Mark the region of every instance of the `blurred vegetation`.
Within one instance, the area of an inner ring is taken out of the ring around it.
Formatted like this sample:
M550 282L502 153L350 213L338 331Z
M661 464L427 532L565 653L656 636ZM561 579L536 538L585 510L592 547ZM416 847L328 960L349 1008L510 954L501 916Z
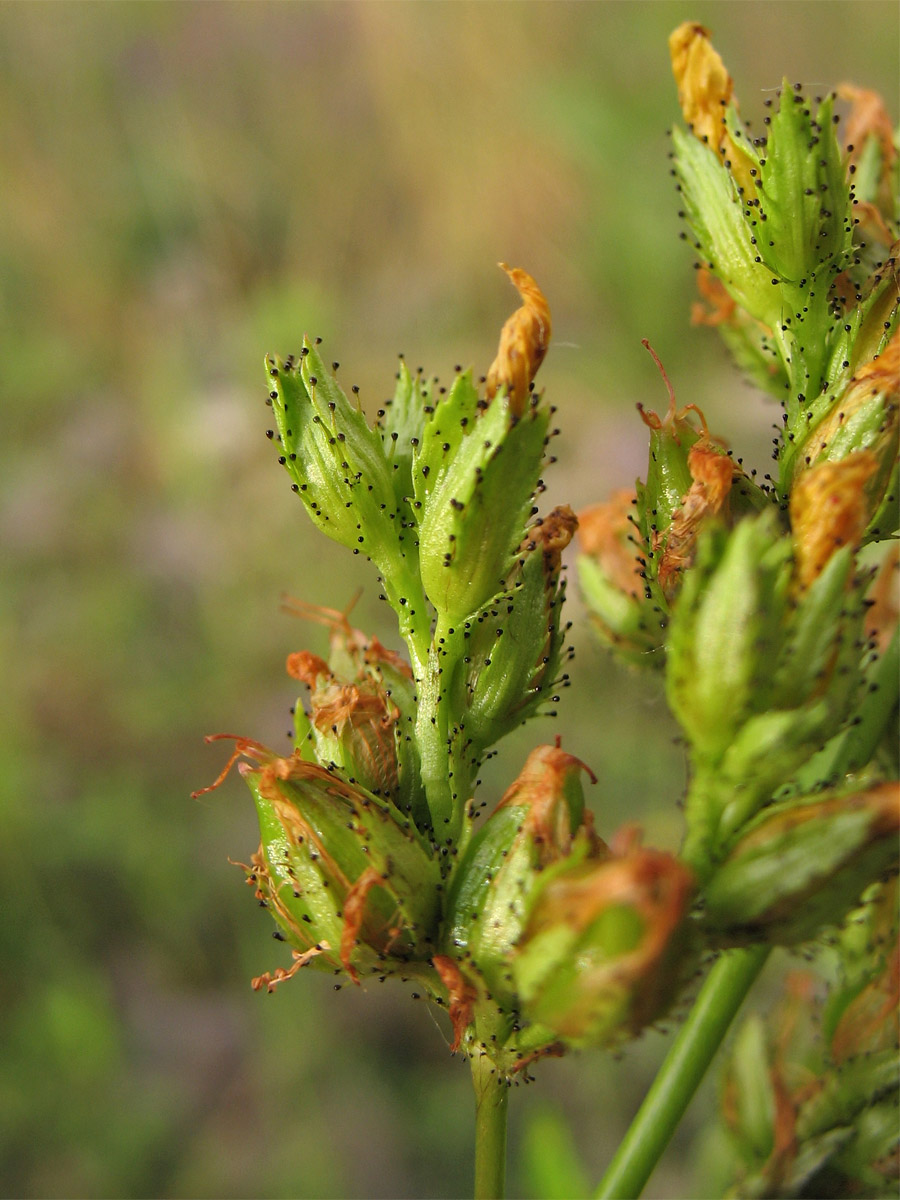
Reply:
M289 649L323 647L324 633L279 613L283 591L341 608L363 587L354 621L396 646L391 620L365 563L347 557L308 526L265 439L263 352L297 350L303 330L318 334L370 409L390 393L398 350L440 374L462 361L484 371L515 298L495 264L500 257L532 271L552 302L556 342L539 380L560 409L559 462L549 477L550 501L583 505L634 479L646 453L634 401L663 407L665 391L639 339L650 337L684 401L700 402L716 431L745 443L754 427L763 470L769 410L731 374L712 332L690 331L691 257L680 243L665 131L677 114L666 34L689 16L711 26L751 119L783 75L825 87L846 77L896 98L898 13L893 3L664 3L4 4L0 9L0 322L4 331L0 621L5 719L0 726L0 844L4 858L0 936L0 1187L6 1196L457 1196L469 1191L471 1116L469 1072L451 1059L429 1013L398 988L334 994L327 980L302 977L269 998L251 993L248 978L287 959L226 856L246 858L258 840L250 801L237 781L197 804L187 794L215 777L225 756L201 741L222 728L283 746L293 694L282 663ZM500 794L530 746L556 732L601 775L593 796L601 833L640 816L654 842L675 846L683 767L660 696L614 667L577 629L576 682L555 725L532 724L484 774L486 794ZM598 1176L661 1054L656 1034L615 1062L600 1054L540 1066L538 1085L515 1098L512 1194L533 1195L567 1137L544 1104L564 1113L589 1175ZM696 1195L685 1154L704 1117L700 1102L654 1181L652 1195Z

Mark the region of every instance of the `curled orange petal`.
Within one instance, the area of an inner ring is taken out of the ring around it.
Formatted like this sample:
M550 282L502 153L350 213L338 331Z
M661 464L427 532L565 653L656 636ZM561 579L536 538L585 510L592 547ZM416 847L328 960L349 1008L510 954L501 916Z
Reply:
M865 490L866 484L878 467L877 457L868 450L861 450L835 462L826 461L818 463L802 474L792 490L790 501L790 514L795 552L798 587L805 590L819 576L834 553L845 545L857 546L861 540L869 517L869 505Z
M682 570L691 563L699 532L705 521L720 514L726 508L736 469L732 459L711 445L707 439L701 439L689 450L688 467L693 481L680 506L673 514L659 563L658 579L665 595L670 599L674 593Z
M547 301L534 279L524 270L499 263L521 295L523 304L504 324L496 357L488 372L486 384L486 397L491 400L500 388L507 387L511 410L516 415L522 415L527 405L530 385L547 352L552 330L551 316Z
M746 156L734 143L726 128L724 120L726 106L734 104L733 81L720 56L711 44L709 30L699 23L687 21L674 30L668 41L673 73L677 85L679 102L684 118L697 138L710 146L728 166L740 187L751 195L756 191Z
M446 955L436 955L432 961L449 995L449 1013L454 1033L454 1039L450 1050L455 1053L459 1048L464 1034L472 1020L474 1005L478 997L475 989L464 977L457 963Z

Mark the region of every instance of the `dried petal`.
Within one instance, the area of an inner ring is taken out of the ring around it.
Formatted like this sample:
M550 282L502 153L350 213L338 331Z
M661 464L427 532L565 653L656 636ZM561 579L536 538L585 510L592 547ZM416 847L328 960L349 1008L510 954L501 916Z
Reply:
M552 328L550 310L545 297L532 277L521 268L510 268L506 263L499 263L521 295L523 304L507 321L503 327L497 355L487 374L486 395L489 400L503 387L507 387L511 411L520 416L527 406L530 385L546 354L550 340Z
M835 462L821 461L800 476L790 496L790 512L794 543L798 586L803 591L819 576L836 550L847 545L858 546L865 531L870 513L865 490L866 484L878 468L878 460L872 452L863 450Z
M723 119L728 105L735 104L732 79L710 40L710 31L699 23L689 21L682 24L670 35L669 46L672 68L678 91L678 98L685 120L697 138L712 147L731 170L739 185L753 194L753 182L745 156L736 148Z
M731 458L712 445L708 438L703 438L692 446L688 454L688 468L693 481L680 506L673 514L668 530L662 540L662 551L658 565L658 580L667 599L671 600L676 592L681 572L692 562L698 536L704 524L725 511L735 474L740 472Z
M845 82L838 85L836 91L839 98L848 102L851 106L844 129L844 137L851 163L857 163L869 137L877 139L881 155L883 176L889 179L892 165L897 156L892 123L880 93Z
M454 1032L454 1039L450 1048L452 1053L458 1050L466 1030L471 1023L475 1004L478 998L477 990L468 982L455 961L444 955L438 955L433 958L432 962L449 994L449 1014Z

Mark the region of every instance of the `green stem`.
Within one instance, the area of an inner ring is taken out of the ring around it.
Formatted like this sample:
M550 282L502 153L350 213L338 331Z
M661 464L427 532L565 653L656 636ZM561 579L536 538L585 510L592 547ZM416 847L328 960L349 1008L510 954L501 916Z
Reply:
M475 1174L474 1200L500 1200L505 1194L507 1115L508 1108L509 1088L506 1076L500 1072L487 1054L480 1055L476 1052L471 1059L471 1064L476 1103Z
M759 946L744 950L730 950L723 953L711 970L690 1013L678 1033L660 1070L596 1192L597 1200L636 1200L654 1169L718 1048L732 1020L770 953L768 946Z

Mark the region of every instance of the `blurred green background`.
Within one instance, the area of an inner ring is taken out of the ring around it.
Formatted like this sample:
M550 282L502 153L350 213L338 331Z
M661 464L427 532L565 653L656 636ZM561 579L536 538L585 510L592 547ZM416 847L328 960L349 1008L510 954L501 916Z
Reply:
M665 390L639 339L649 337L685 401L701 403L713 426L764 468L773 413L733 373L710 331L689 328L693 273L679 230L665 135L677 112L666 47L668 31L688 17L710 25L751 120L784 74L817 90L845 78L884 91L896 119L898 11L894 3L236 3L6 4L0 7L0 325L3 344L0 512L3 718L0 728L0 1188L5 1196L458 1196L470 1191L471 1084L430 1013L399 987L333 991L328 978L301 976L270 997L250 992L249 977L289 960L228 858L247 859L257 840L250 797L237 778L197 803L188 794L214 778L226 755L201 737L225 729L283 747L294 695L282 665L288 650L324 647L324 633L279 612L282 592L341 608L362 587L354 621L396 647L396 632L367 565L314 534L265 440L263 352L297 350L303 331L318 335L372 410L391 392L397 352L441 375L461 361L485 371L516 296L494 264L501 258L532 271L553 305L555 344L540 376L563 427L546 502L584 506L643 470L644 438L633 404L665 407ZM530 746L556 733L601 776L592 794L601 833L638 816L655 843L677 846L683 764L655 684L626 675L589 643L575 599L576 680L556 721L525 728L485 772L485 795L500 795ZM534 1197L551 1185L562 1113L590 1179L598 1177L663 1051L655 1033L614 1060L601 1052L539 1065L537 1084L514 1095L510 1194ZM707 1086L650 1187L652 1197L704 1194L691 1165L714 1090ZM556 1175L557 1194L569 1195L578 1182Z

